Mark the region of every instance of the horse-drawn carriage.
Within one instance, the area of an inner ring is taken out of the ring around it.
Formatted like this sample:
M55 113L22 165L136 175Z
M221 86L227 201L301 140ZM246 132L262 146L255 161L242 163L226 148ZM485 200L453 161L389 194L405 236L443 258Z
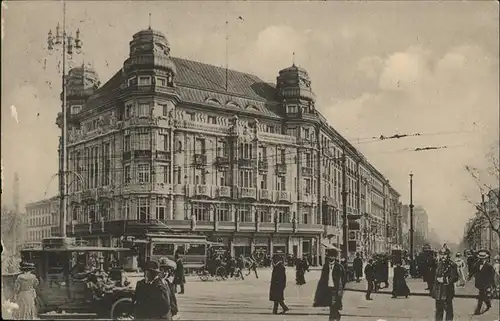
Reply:
M94 315L99 318L115 318L133 315L133 302L134 288L125 279L117 262L119 258L119 253L129 250L124 248L117 248L90 246L78 242L73 238L45 238L40 246L26 248L20 251L22 259L35 265L35 273L41 282L36 290L38 298L40 318L51 318L51 313L64 311L71 318L70 314L87 314ZM9 281L14 282L15 277Z

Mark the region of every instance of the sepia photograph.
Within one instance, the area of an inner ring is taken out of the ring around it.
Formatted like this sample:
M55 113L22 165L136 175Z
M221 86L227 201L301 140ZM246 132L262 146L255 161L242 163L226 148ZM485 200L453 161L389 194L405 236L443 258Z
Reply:
M279 321L500 321L500 18L498 1L411 1L161 0L155 1L15 0L1 2L1 266L2 320L148 320Z

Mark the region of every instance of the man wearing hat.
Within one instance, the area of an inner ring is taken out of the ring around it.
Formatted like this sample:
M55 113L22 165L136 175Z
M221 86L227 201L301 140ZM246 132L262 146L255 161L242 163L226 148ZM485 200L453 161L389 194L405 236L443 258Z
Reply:
M342 310L342 301L343 293L346 282L346 274L344 268L338 261L338 250L328 246L325 253L326 255L326 259L322 269L321 276L318 282L315 294L313 307L330 307L329 321L339 321L341 318L340 310Z
M136 287L135 300L136 319L153 319L172 320L171 306L171 300L170 291L168 287L161 278L161 270L158 262L154 261L149 261L145 263L145 279L138 282Z
M494 285L494 278L495 272L491 264L488 263L490 255L487 251L480 250L477 255L478 261L475 266L474 272L475 278L475 287L479 290L478 297L477 305L474 315L480 315L483 302L486 304L486 309L483 313L487 311L491 308L491 303L490 296L492 288Z
M366 300L372 300L371 295L375 287L375 273L373 263L373 259L369 259L367 264L364 269L365 278L367 282L367 291L365 296Z
M269 300L273 302L273 314L277 314L278 305L283 308L282 314L286 313L289 309L284 302L284 293L286 286L287 279L286 278L286 269L283 263L283 255L275 254L273 258L273 268L270 285Z
M443 247L439 253L442 259L437 263L436 272L434 280L434 285L431 290L431 294L435 300L435 321L442 321L446 311L446 320L449 321L453 320L454 314L453 303L453 299L455 295L455 284L458 280L458 273L456 264L450 259L450 251L447 247Z
M175 284L169 279L174 275L177 268L177 264L173 261L165 257L164 257L159 260L159 262L161 273L161 277L165 285L168 286L171 302L171 311L173 318L178 317L178 306L175 293Z

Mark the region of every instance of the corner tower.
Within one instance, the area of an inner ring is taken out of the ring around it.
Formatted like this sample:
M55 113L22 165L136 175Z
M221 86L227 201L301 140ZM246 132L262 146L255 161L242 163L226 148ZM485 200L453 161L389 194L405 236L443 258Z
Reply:
M279 71L279 75L277 78L277 88L286 116L290 118L301 117L303 114L314 113L315 96L311 88L311 82L307 72L304 68L300 68L294 64L290 67Z
M148 28L148 29L140 31L133 35L133 39L129 42L130 52L129 57L124 63L123 70L129 86L136 86L134 85L144 86L153 85L165 87L173 87L176 73L176 67L170 56L170 46L165 36L162 32Z

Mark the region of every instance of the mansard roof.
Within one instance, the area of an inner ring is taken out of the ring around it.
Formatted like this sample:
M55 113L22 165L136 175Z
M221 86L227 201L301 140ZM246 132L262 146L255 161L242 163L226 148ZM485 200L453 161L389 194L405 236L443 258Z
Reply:
M278 116L275 109L272 105L279 104L276 92L274 85L266 82L254 75L225 68L185 59L172 57L177 69L177 74L174 81L178 89L179 94L183 100L199 103L205 103L209 94L213 93L218 100L222 97L233 97L233 99L228 98L223 102L223 106L229 101L233 100L246 101L239 103L240 107L245 108L249 106L255 107L254 109L269 116ZM122 84L126 83L125 76L122 70L119 70L103 85L90 98L86 104L86 109L93 109L103 105L115 99ZM226 88L226 72L227 74L227 91Z

